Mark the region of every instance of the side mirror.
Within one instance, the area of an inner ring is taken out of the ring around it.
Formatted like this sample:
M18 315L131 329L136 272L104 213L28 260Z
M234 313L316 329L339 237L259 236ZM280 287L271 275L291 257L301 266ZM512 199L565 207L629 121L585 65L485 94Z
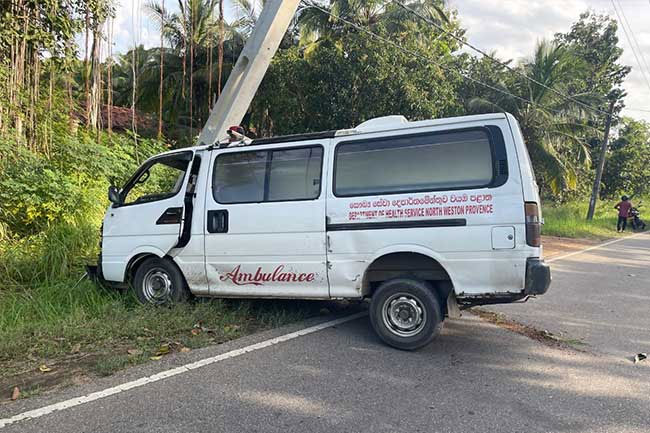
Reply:
M121 204L121 199L118 188L112 185L108 188L108 200L114 204L119 205Z

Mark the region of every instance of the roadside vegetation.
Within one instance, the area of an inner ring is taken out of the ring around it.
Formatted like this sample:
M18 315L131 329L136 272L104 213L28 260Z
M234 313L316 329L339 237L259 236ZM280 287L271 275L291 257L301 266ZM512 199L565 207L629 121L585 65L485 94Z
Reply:
M588 207L588 201L569 203L543 205L543 217L545 221L541 231L543 235L573 238L605 239L620 236L630 235L633 231L629 224L626 232L620 233L616 232L617 212L613 207L619 200L607 200L598 203L593 220L587 221L585 217ZM634 206L641 201L647 204L650 200L641 198L632 200ZM640 209L643 217L645 206Z
M99 288L89 281L62 280L56 283L40 285L29 290L15 290L4 294L0 306L0 391L4 397L9 397L14 386L30 388L34 386L33 372L38 372L53 377L51 385L68 382L73 374L84 375L107 375L127 366L158 359L173 352L185 352L211 344L218 344L257 331L272 328L317 314L324 304L316 302L200 300L167 308L142 307L132 294Z
M229 339L316 314L324 304L304 302L207 301L158 310L137 305L132 295L105 290L81 279L85 264L97 261L100 221L107 204L108 184L121 185L147 157L165 150L192 145L253 27L260 9L259 2L231 1L238 19L225 21L222 0L184 0L148 3L141 12L160 25L162 47L135 47L125 54L111 52L115 0L0 1L0 225L0 400L19 383L32 383L21 395L35 394L53 385L42 378L69 377L71 372L105 375L129 365ZM505 60L519 75L488 59L461 51L465 31L461 17L441 0L406 1L430 23L389 1L332 1L322 9L303 6L285 38L242 124L252 137L348 128L378 115L401 114L414 120L507 110L519 119L544 200L545 235L607 237L616 235L613 205L622 192L635 197L650 193L650 127L646 122L618 116L626 100L620 86L631 68L622 64L616 21L593 12L582 13L570 29L542 42L525 59ZM606 119L584 108L576 99L604 111L615 101L613 132L596 218L590 223L583 222ZM532 76L546 88L521 77ZM385 44L387 38L406 50ZM572 95L573 102L558 95ZM380 35L380 39L358 28Z

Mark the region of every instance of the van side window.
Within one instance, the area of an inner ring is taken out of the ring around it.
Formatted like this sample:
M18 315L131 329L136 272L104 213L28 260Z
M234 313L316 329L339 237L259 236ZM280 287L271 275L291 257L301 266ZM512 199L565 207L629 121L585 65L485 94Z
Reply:
M268 154L267 150L260 152L242 152L222 154L217 157L213 175L213 194L216 200L221 203L256 202L264 201L264 192L265 176Z
M270 171L268 189L268 201L315 199L320 195L320 182L322 155L323 151L321 147L312 147L296 149L278 150L271 152Z
M213 194L216 201L225 204L302 200L309 200L318 198L320 194L323 149L320 145L289 149L279 149L264 151L252 151L222 154L217 157L213 174Z
M355 196L484 187L491 183L494 175L492 151L489 136L484 129L436 133L391 137L353 142L341 143L337 148L335 158L334 194L338 196Z

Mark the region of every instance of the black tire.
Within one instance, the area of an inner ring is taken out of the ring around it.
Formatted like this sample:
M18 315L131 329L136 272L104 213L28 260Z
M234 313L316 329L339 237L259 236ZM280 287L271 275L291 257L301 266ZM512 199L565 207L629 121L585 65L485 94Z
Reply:
M429 284L423 281L409 278L397 278L381 283L372 296L370 307L370 321L376 333L386 344L402 350L414 350L429 344L440 332L442 328L443 318L442 308L434 290Z
M138 267L133 279L133 288L140 303L144 304L161 305L167 305L184 302L189 299L190 294L183 276L181 272L173 262L165 258L152 257L144 260L144 262Z

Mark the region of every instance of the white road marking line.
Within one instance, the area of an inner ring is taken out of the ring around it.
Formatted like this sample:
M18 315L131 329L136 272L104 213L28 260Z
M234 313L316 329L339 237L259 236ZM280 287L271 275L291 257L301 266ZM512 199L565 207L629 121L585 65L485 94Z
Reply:
M83 396L74 398L37 409L21 413L5 419L0 419L0 428L24 420L37 418L48 414L94 401L122 392L184 373L212 364L284 342L328 328L366 316L368 312L360 312L348 316L319 324L257 343L212 357L207 358L132 381Z
M640 232L635 234L621 238L616 239L597 245L592 246L581 250L576 251L546 260L548 263L560 260L576 255L581 254L586 252L604 247L619 242L637 237L648 232Z

